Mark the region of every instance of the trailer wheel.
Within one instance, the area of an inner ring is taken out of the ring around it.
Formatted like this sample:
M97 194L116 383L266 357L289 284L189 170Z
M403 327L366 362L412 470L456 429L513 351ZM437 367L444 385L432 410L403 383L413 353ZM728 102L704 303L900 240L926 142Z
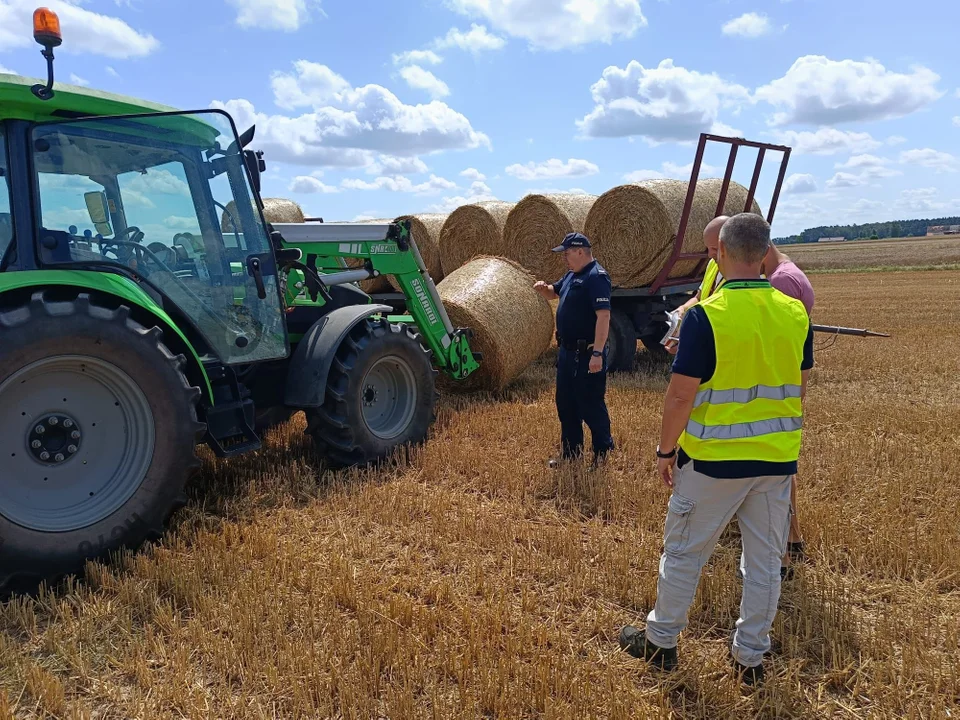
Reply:
M608 336L608 371L612 372L625 371L633 371L637 347L637 337L635 328L631 320L623 311L615 309L611 311L610 329Z
M184 356L174 356L164 343L160 327L146 327L131 318L128 306L112 309L94 305L88 293L59 299L37 290L28 303L0 313L0 477L0 596L34 590L41 581L53 582L64 575L80 572L87 560L103 558L121 548L135 549L145 541L159 539L171 514L185 503L184 484L199 462L194 450L206 427L197 421L196 406L201 390L190 385L183 372Z
M384 319L367 319L356 326L340 345L330 370L324 403L320 408L307 408L308 433L317 447L335 468L374 464L386 460L398 447L422 444L435 418L436 388L436 371L432 365L430 351L421 344L419 332L407 325L390 323Z

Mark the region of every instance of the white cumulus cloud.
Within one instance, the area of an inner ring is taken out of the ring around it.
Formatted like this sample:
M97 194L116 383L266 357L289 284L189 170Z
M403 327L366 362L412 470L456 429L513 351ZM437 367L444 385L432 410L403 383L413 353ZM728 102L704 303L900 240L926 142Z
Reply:
M767 34L771 31L771 24L768 18L764 15L753 12L749 12L729 21L722 26L722 33L729 36L739 36L749 38L753 38L760 37Z
M253 104L245 99L212 102L211 106L231 112L239 128L257 124L256 146L265 151L266 159L318 167L366 167L375 161L375 153L397 157L412 157L443 151L491 147L490 140L485 134L474 129L466 117L441 101L413 105L405 104L392 92L381 86L372 84L356 88L325 66L301 61L295 64L295 74L275 73L272 79L276 102L286 107L308 106L310 110L299 116L271 115L257 112Z
M408 175L425 173L429 170L427 166L419 157L398 157L382 155L367 168L367 172L371 174L378 175L388 174L391 175Z
M896 204L900 208L913 213L933 213L942 211L948 209L948 204L942 201L936 199L939 193L938 189L933 187L904 190L901 192Z
M791 146L795 154L830 155L844 153L861 153L876 149L882 145L868 133L864 132L843 131L833 128L821 128L816 131L785 131L777 133L776 137L780 143Z
M778 126L789 124L828 125L860 121L872 121L906 116L930 104L945 94L936 87L940 76L923 66L914 66L909 74L889 70L875 59L834 61L824 56L809 55L798 58L784 76L756 90L755 97L783 110L774 115L771 122Z
M785 182L783 188L784 193L791 194L812 193L818 191L818 187L815 177L811 174L806 174L794 173Z
M405 52L393 55L392 58L394 65L416 64L429 64L434 65L442 63L443 58L435 52L431 50L411 50Z
M152 34L139 32L119 18L91 11L81 7L81 0L48 0L40 4L58 13L64 42L63 51L67 53L89 53L114 58L146 57L160 47L160 43ZM39 3L32 0L0 0L0 51L23 47L36 47L32 35L32 16Z
M727 134L731 129L717 122L719 111L725 107L736 108L750 100L749 91L744 87L724 80L715 74L704 74L674 65L672 59L665 59L655 68L647 68L633 60L624 69L614 66L606 67L601 78L590 88L596 107L577 124L583 134L592 137L617 137L642 136L657 141L694 141L701 132L715 131Z
M527 40L531 47L548 50L571 48L597 42L610 43L615 40L630 39L641 28L647 25L639 0L445 0L450 8L467 16L483 18L496 30L512 37Z
M409 65L400 69L399 73L411 88L425 91L433 98L439 98L444 97L450 94L450 90L446 83L439 79L431 72L417 65Z
M957 172L960 167L960 162L957 157L949 153L928 148L916 149L901 152L899 160L902 164L919 165L939 172Z
M80 86L89 86L90 82L72 72L69 77L72 84Z
M570 177L579 177L597 174L599 170L597 165L586 160L571 158L565 162L555 157L544 162L536 163L532 161L525 164L512 164L504 169L507 174L522 180Z
M485 26L473 23L469 31L464 32L457 28L451 28L444 37L437 39L433 45L439 49L456 47L464 51L475 53L499 50L505 46L506 40L499 36L491 34Z
M954 116L952 120L954 125L958 127L960 127L960 116Z
M239 26L246 29L280 30L289 32L296 31L310 20L313 10L319 10L320 4L317 0L226 0L237 12L236 21Z
M474 181L482 181L486 180L486 176L475 168L467 168L460 173L461 176L469 180Z
M352 190L364 190L368 191L377 190L405 193L413 193L423 195L436 194L448 190L456 188L456 184L444 178L431 174L429 180L418 184L413 183L408 177L400 176L381 176L370 182L359 179L346 179L341 182L341 188Z
M338 192L338 188L325 184L317 178L312 176L297 176L291 182L288 188L291 192L308 194L319 193L333 193Z

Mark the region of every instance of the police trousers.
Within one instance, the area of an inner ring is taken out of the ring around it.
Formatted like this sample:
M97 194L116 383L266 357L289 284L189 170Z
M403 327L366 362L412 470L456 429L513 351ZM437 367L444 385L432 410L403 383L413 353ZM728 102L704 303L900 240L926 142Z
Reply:
M607 371L607 359L605 351L601 372L589 373L590 350L581 353L560 346L557 363L556 403L561 429L561 455L569 459L581 455L584 441L583 428L584 422L589 427L595 456L613 449L614 444L611 434L611 425L605 398Z
M679 634L687 627L689 608L694 598L702 568L709 558L723 530L736 514L741 531L742 549L740 566L743 580L740 614L733 637L732 654L740 664L750 667L758 666L771 645L769 635L776 612L781 590L780 565L786 547L790 518L790 476L769 476L738 479L715 479L694 471L692 459L674 473L674 487L669 501L664 534L664 551L661 555L656 605L647 618L646 636L655 644L664 648L675 648Z

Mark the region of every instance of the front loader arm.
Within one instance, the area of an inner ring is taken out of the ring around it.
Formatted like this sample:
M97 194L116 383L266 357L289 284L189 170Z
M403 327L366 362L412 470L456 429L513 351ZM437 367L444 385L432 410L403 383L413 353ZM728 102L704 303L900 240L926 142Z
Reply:
M297 278L296 293L288 287L288 296L294 306L323 304L322 288L317 292L311 292L310 276L315 270L317 278L325 285L356 282L381 275L393 275L406 299L407 311L413 318L428 348L432 351L436 365L454 379L464 379L478 369L481 356L470 348L469 339L472 335L470 329L453 327L434 283L427 270L411 233L409 220L398 223L382 224L311 223L273 224L273 228L281 233L283 248L298 248L302 254L301 262L307 269L291 272L291 280ZM358 259L364 261L363 267L347 268L346 259Z

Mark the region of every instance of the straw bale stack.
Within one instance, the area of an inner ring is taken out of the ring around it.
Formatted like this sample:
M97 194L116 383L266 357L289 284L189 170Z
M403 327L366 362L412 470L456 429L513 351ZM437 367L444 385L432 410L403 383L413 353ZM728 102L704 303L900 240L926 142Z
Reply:
M444 276L441 262L439 241L441 230L448 217L446 213L424 213L398 216L395 221L410 220L412 234L428 272L436 284L440 282ZM390 284L394 289L399 290L399 285L391 275L389 279Z
M653 281L669 257L682 212L689 182L681 180L653 180L613 187L597 199L588 213L584 232L591 241L597 260L609 271L614 287L642 287ZM683 243L683 252L704 252L702 232L714 215L722 181L715 179L698 180ZM741 185L731 180L724 207L724 214L735 214L743 210L748 190ZM669 277L679 277L693 272L698 261L679 261ZM754 201L752 212L761 213L759 205Z
M283 198L263 198L264 210L264 217L268 223L304 223L305 215L297 202ZM239 223L240 219L237 213L235 200L231 200L226 206L221 218L221 231L227 233L238 232L239 229L234 230L232 218L236 218Z
M587 215L597 199L596 195L564 194L530 194L521 199L510 212L505 223L503 235L507 257L514 259L530 271L535 277L548 281L559 279L567 270L561 254L552 253L551 249L559 244L565 235L571 232L584 232Z
M443 386L461 390L502 390L548 349L554 334L554 313L549 303L533 290L534 277L518 264L505 258L478 257L451 273L438 285L438 292L454 326L471 328L475 332L470 347L483 354L480 368L466 380Z
M503 231L507 216L516 204L500 201L486 201L462 206L452 212L442 226L439 239L442 272L445 277L472 259L481 256L506 256L503 240Z

